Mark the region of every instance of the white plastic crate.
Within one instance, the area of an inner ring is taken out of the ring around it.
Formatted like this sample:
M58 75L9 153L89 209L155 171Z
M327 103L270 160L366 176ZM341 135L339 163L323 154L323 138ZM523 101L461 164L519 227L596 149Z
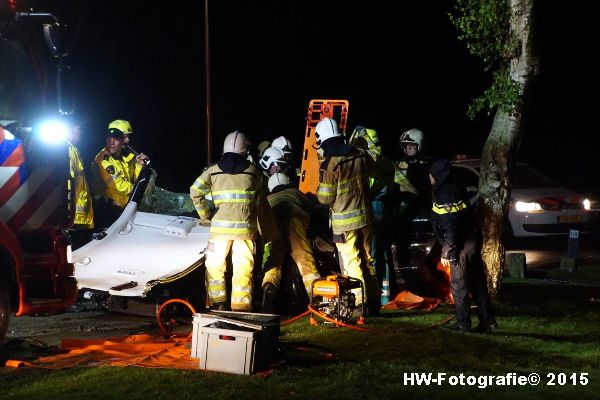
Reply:
M205 369L240 374L250 374L265 370L274 359L278 351L279 325L279 315L232 312L214 312L209 314L194 314L191 356L199 359L199 365L201 369Z

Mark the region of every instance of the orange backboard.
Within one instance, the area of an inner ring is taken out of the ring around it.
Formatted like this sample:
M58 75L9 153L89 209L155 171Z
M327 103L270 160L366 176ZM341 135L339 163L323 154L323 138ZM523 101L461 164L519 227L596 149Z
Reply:
M311 99L307 111L305 136L300 175L299 190L305 193L311 193L316 194L319 183L319 157L316 146L315 129L317 123L326 117L334 119L337 123L341 132L345 132L347 121L349 102L346 100L337 100Z

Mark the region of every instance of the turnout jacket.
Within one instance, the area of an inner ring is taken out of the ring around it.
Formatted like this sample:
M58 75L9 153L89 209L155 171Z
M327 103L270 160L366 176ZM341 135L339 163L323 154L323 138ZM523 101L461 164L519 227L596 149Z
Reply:
M135 159L131 157L113 157L104 147L96 156L92 164L92 190L94 196L111 200L117 206L124 208L128 201L136 181L142 169L142 165L136 163Z
M256 240L258 236L258 228L257 219L259 203L267 204L263 190L262 176L258 168L244 157L236 153L225 153L218 163L208 167L196 180L190 188L190 196L198 213L201 218L211 220L211 238L227 240ZM216 209L214 214L207 198L209 194Z
M84 226L88 228L93 228L93 215L92 202L87 181L85 177L83 164L78 149L70 142L68 142L69 163L70 171L70 179L68 180L69 200L69 219L72 224Z
M372 160L364 151L350 146L343 143L330 151L323 145L325 157L320 166L320 182L317 192L318 201L331 207L331 222L333 234L338 234L359 229L371 224L373 220L371 201L369 194L369 184L368 169ZM333 140L329 139L324 144Z
M431 214L431 221L435 235L442 248L441 257L451 260L458 260L465 241L466 236L475 229L474 219L472 209L470 205L466 191L458 185L442 181L440 184L436 182L433 192L433 199Z
M395 162L395 182L400 185L402 191L407 191L421 196L427 199L430 197L431 187L428 176L429 174L429 169L433 161L433 160L428 154L419 154L412 157L405 156L403 159Z
M308 228L310 221L310 216L316 205L297 189L293 188L286 188L269 194L267 198L270 206L272 209L274 214L277 219L287 219L296 218L301 221L305 228Z

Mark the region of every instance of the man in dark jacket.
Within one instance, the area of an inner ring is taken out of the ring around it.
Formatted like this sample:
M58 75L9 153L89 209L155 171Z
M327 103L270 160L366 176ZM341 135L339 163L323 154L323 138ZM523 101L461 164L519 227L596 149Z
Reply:
M475 219L465 189L448 181L450 173L450 164L447 160L441 159L434 162L430 169L429 177L433 187L431 220L436 238L442 247L441 262L445 267L449 267L451 271L451 290L454 297L457 323L451 329L459 331L471 331L470 302L469 292L471 292L478 305L477 311L479 323L475 331L486 332L497 329L497 324L491 312L491 306L481 256L481 238L480 231L476 228Z

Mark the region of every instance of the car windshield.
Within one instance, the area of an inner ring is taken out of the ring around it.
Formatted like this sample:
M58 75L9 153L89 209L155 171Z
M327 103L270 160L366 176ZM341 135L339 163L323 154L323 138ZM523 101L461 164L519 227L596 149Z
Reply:
M513 171L512 178L512 188L539 188L559 186L557 184L542 174L535 170L530 167L522 165L516 165Z

